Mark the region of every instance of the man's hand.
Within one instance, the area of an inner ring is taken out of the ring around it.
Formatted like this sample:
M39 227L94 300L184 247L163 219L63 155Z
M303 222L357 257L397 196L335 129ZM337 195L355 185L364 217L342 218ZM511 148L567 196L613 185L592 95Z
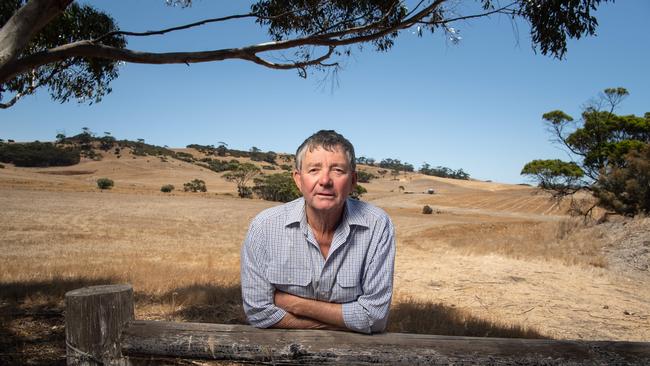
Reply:
M274 301L275 305L283 309L295 317L312 320L341 329L347 329L343 317L342 308L341 304L331 303L315 300L303 298L280 291L276 290L274 296Z

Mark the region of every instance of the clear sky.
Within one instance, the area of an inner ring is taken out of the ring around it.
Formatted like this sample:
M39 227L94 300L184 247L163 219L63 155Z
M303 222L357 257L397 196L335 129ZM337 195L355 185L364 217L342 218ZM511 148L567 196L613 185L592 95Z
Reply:
M561 61L534 53L530 45L527 24L513 25L506 16L456 24L463 39L455 46L441 35L418 37L405 31L388 54L365 49L345 61L343 69L335 79L316 72L304 80L294 71L269 70L240 60L201 64L160 66L127 64L120 68L120 77L112 83L113 91L100 104L55 103L43 92L27 97L8 110L0 110L0 138L19 141L52 140L59 131L73 136L86 126L100 135L109 130L118 140L143 138L149 143L179 148L194 143L210 145L223 141L233 148L246 149L255 146L263 150L292 153L303 139L319 129L335 129L353 141L359 156L400 159L418 168L424 163L464 169L474 178L512 183L526 182L519 174L525 162L538 158L568 158L564 152L552 146L541 120L542 113L559 108L578 119L582 105L605 88L623 86L631 92L618 113L642 115L650 109L650 33L645 25L650 16L650 0L622 0L601 6L596 14L600 24L596 36L570 42L565 59ZM167 8L163 0L115 1L85 1L113 15L122 30L141 31L182 24L204 18L247 12L246 2L196 0L191 9ZM252 23L230 23L210 26L204 31L183 31L167 37L129 38L129 48L153 51L215 49L268 41L264 31ZM283 54L273 54L280 61Z

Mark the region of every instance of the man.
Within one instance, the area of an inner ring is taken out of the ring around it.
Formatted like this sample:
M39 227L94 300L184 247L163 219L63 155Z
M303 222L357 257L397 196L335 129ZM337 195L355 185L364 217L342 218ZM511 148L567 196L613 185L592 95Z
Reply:
M297 150L293 178L303 197L283 205L265 210L253 219L242 248L241 259L241 273L243 304L249 322L256 327L331 329L344 329L365 333L382 332L386 327L392 291L395 245L393 224L385 212L369 204L348 198L357 181L354 148L350 142L335 131L321 130L304 141Z

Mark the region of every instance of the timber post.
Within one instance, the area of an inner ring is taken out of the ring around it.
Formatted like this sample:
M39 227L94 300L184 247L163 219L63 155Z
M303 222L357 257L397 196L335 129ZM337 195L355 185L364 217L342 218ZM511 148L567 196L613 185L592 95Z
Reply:
M126 362L121 353L120 337L123 329L127 323L134 320L134 313L133 290L131 285L125 284L121 285L106 285L87 287L67 292L65 296L65 307L66 350L67 366L125 365Z

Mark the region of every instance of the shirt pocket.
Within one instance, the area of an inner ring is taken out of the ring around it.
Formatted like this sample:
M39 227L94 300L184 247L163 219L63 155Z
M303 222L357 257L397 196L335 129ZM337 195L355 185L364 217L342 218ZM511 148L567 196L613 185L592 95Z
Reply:
M277 290L298 296L305 297L311 297L311 284L312 280L311 275L308 269L296 267L288 266L284 264L275 262L271 262L269 265L267 275L268 280Z
M334 302L341 303L345 303L357 300L357 299L362 293L361 280L358 275L352 272L340 271L337 276L335 284L333 287L332 300Z

